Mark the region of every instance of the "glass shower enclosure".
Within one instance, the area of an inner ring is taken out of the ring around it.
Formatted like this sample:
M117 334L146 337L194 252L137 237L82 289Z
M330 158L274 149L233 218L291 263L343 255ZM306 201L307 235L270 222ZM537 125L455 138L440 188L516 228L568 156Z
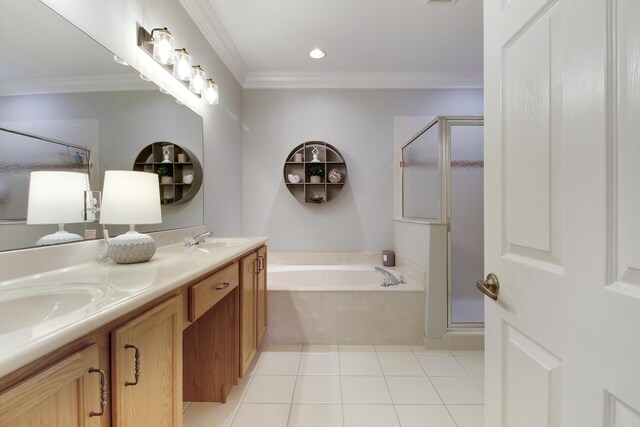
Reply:
M446 223L448 230L448 323L449 327L464 326L481 326L484 321L484 300L482 294L476 290L475 281L484 276L484 252L483 158L483 117L473 116L441 116L434 119L402 148L402 206L404 218L431 223Z

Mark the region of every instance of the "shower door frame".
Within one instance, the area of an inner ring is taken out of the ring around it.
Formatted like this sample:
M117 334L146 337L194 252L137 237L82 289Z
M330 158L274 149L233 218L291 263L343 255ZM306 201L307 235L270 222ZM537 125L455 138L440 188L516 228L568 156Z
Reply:
M452 261L451 215L452 210L451 203L451 149L452 145L451 136L451 128L454 126L480 126L484 127L484 116L439 116L436 121L441 121L439 129L439 139L441 142L441 159L442 165L440 178L442 185L441 191L442 197L443 217L447 225L447 328L455 330L466 329L484 329L484 322L464 323L452 323L452 282L451 284L452 273L451 269ZM483 160L484 158L484 140L483 142ZM484 204L479 208L484 210Z
M409 217L405 216L404 191L404 171L401 175L401 200L402 218L424 224L446 224L447 230L447 264L446 268L447 282L447 317L446 326L447 330L484 329L484 322L470 323L452 323L451 258L451 176L451 126L484 126L484 116L436 116L412 138L401 147L401 168L404 167L404 149L415 141L432 127L438 124L438 158L440 197L440 217L436 219Z

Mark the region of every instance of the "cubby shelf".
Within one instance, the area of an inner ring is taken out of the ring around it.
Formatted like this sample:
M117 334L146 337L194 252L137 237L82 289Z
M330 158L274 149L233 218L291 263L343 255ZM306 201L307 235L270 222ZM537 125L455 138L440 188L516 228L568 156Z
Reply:
M196 156L189 150L178 145L167 141L158 141L147 146L140 152L136 158L132 170L139 171L158 173L158 169L163 165L167 165L171 168L173 181L169 183L160 182L160 192L161 204L166 205L182 204L190 200L196 195L200 188L202 183L202 168L200 163ZM187 183L183 182L184 177L188 175L192 175L193 179L191 183ZM169 153L168 158L169 162L164 161L164 156L163 152L166 148ZM188 161L178 161L180 155L185 155Z
M343 188L347 178L347 169L345 160L338 150L330 144L322 141L309 141L299 145L290 152L284 164L283 177L288 189L297 200L303 203L315 205L320 205L334 200ZM324 170L319 183L311 183L310 168L314 165L321 165ZM342 175L342 182L328 182L329 173L336 168ZM288 178L289 174L301 176L302 181L298 183L291 183ZM296 154L300 155L302 161L295 161ZM322 197L321 201L312 201L314 197ZM318 152L314 158L314 148Z

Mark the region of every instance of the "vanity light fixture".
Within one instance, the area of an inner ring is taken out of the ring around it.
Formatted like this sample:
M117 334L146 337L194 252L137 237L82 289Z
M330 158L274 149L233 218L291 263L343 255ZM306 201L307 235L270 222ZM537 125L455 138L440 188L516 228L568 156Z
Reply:
M83 240L82 236L64 231L64 224L85 222L83 215L85 192L89 190L88 174L76 172L52 171L35 171L30 173L27 219L27 224L33 225L38 224L58 224L58 231L41 238L35 243L39 246L63 243Z
M200 65L192 66L192 59L185 48L173 50L174 40L173 36L166 27L162 28L156 28L149 33L142 27L138 27L138 46L160 64L193 93L197 96L204 99L209 104L218 104L218 88L212 79L207 79L207 75ZM164 93L168 92L160 89Z
M219 103L219 98L218 87L216 83L211 79L207 79L206 82L205 87L202 92L202 94L206 102L211 105L215 105Z
M129 232L107 240L107 256L117 263L136 263L148 261L154 255L156 248L155 242L152 237L135 231L135 224L154 224L162 222L158 175L154 173L132 171L113 170L105 172L100 219L100 224L129 224Z
M325 52L317 47L309 52L309 56L314 59L320 59L324 57L325 56Z
M200 95L205 88L206 80L206 74L199 64L195 66L194 65L189 89L194 93Z

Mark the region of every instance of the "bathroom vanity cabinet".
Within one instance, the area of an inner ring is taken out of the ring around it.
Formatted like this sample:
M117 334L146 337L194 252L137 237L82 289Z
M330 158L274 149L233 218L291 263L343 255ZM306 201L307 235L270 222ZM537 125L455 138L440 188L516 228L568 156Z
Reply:
M239 348L239 264L237 261L189 287L189 320L193 322L183 333L184 346L185 350L183 364L184 400L191 402L225 402L233 385L237 383L240 363Z
M0 394L0 426L70 426L101 427L100 417L88 415L93 411L100 412L100 392L99 372L89 372L98 367L98 352L97 345L91 345L85 349L75 353L58 362L53 364L38 374L20 384L7 392Z
M251 362L266 328L266 246L261 246L193 280L78 339L0 379L0 427L29 427L45 425L49 427L131 427L181 427L183 396L185 401L225 402L232 387Z
M267 280L266 276L267 270L267 251L266 247L261 247L257 252L259 267L259 271L256 280L256 321L257 329L256 333L257 339L257 348L259 348L267 328L267 295L266 284Z
M37 374L0 393L0 426L23 427L41 426L60 427L83 426L87 427L130 426L178 427L182 425L182 396L181 363L182 355L181 324L181 296L177 295L133 318L109 333L110 327L72 344L72 348L78 346L86 348L74 352L49 366ZM111 343L110 357L100 357L100 343L109 342L109 334ZM50 358L57 358L57 353Z
M112 351L112 383L111 392L113 409L112 416L112 425L118 427L141 426L182 426L182 319L181 315L182 305L181 296L176 296L160 304L128 322L111 333Z
M258 348L259 348L267 326L266 319L267 314L266 309L267 304L266 281L266 247L263 247L252 253L241 258L240 263L240 348L240 377L243 377L254 358Z

